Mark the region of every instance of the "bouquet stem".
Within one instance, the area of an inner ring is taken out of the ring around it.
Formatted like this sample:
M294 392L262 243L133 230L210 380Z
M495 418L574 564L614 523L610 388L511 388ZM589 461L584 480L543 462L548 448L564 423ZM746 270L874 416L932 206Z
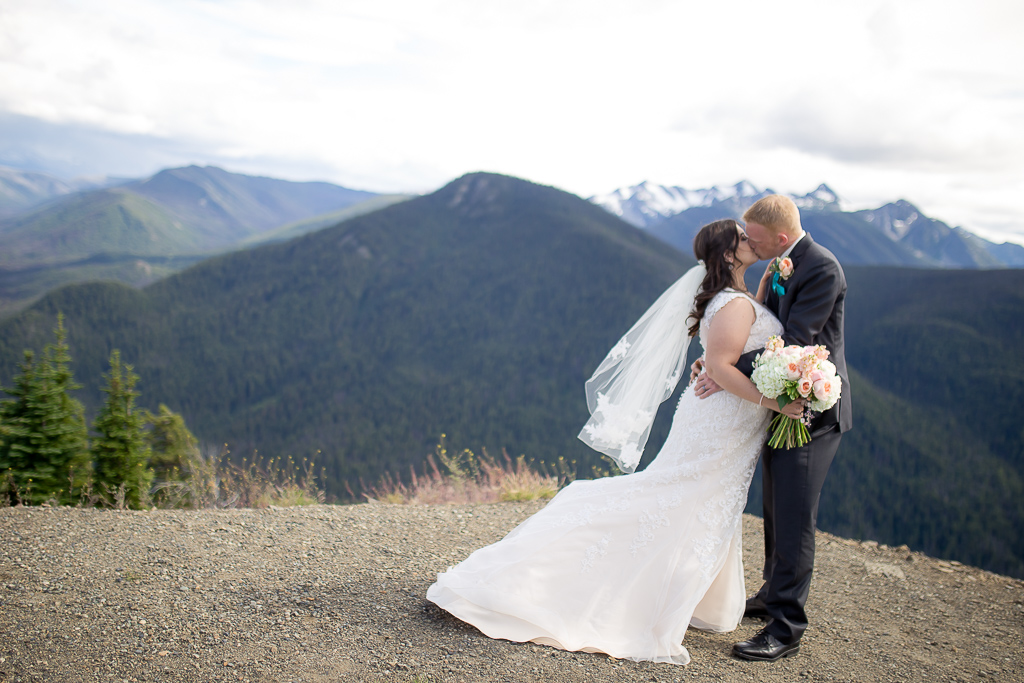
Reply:
M784 448L789 449L802 446L810 441L810 434L802 420L792 418L780 413L773 420L770 426L772 433L768 443L771 448L776 449Z

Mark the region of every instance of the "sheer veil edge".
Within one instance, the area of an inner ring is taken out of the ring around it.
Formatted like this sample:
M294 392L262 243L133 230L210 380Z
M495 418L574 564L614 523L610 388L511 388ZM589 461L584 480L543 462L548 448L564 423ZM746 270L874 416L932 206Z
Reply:
M659 405L672 394L681 376L690 340L688 328L695 298L706 273L705 267L700 264L691 269L665 291L608 353L586 384L587 403L591 416L578 437L592 448L612 458L623 472L634 472L645 446Z

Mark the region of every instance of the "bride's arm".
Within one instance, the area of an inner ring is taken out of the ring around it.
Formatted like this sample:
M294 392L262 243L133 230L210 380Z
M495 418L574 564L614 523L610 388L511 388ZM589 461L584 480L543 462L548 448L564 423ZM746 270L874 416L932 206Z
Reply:
M709 326L707 339L708 347L705 356L705 366L708 376L725 390L744 399L761 405L777 412L782 412L792 417L799 417L803 410L803 401L793 401L781 411L776 400L765 397L758 391L754 383L739 370L735 366L741 356L755 318L754 306L742 297L738 297L727 304L714 315Z

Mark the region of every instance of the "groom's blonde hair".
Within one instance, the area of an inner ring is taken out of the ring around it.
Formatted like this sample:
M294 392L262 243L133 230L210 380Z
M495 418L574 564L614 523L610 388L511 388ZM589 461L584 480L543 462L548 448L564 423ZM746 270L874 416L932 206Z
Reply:
M764 197L753 204L743 215L743 221L757 223L776 233L796 234L802 231L798 207L789 197L775 194Z

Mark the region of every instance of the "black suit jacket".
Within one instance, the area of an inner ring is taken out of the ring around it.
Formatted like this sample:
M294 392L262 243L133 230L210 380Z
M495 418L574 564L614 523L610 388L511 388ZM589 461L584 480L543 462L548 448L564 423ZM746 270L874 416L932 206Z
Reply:
M765 304L778 318L784 327L783 337L786 344L809 345L824 345L830 352L829 360L834 363L842 382L841 398L833 408L813 420L810 431L838 423L841 432L847 432L852 426L852 411L851 392L845 357L844 334L844 308L847 286L843 270L835 256L828 250L812 241L810 234L805 234L790 254L794 267L793 275L788 279L780 282L786 291L781 297L770 289ZM763 349L742 355L736 366L748 376L752 373L754 359Z

